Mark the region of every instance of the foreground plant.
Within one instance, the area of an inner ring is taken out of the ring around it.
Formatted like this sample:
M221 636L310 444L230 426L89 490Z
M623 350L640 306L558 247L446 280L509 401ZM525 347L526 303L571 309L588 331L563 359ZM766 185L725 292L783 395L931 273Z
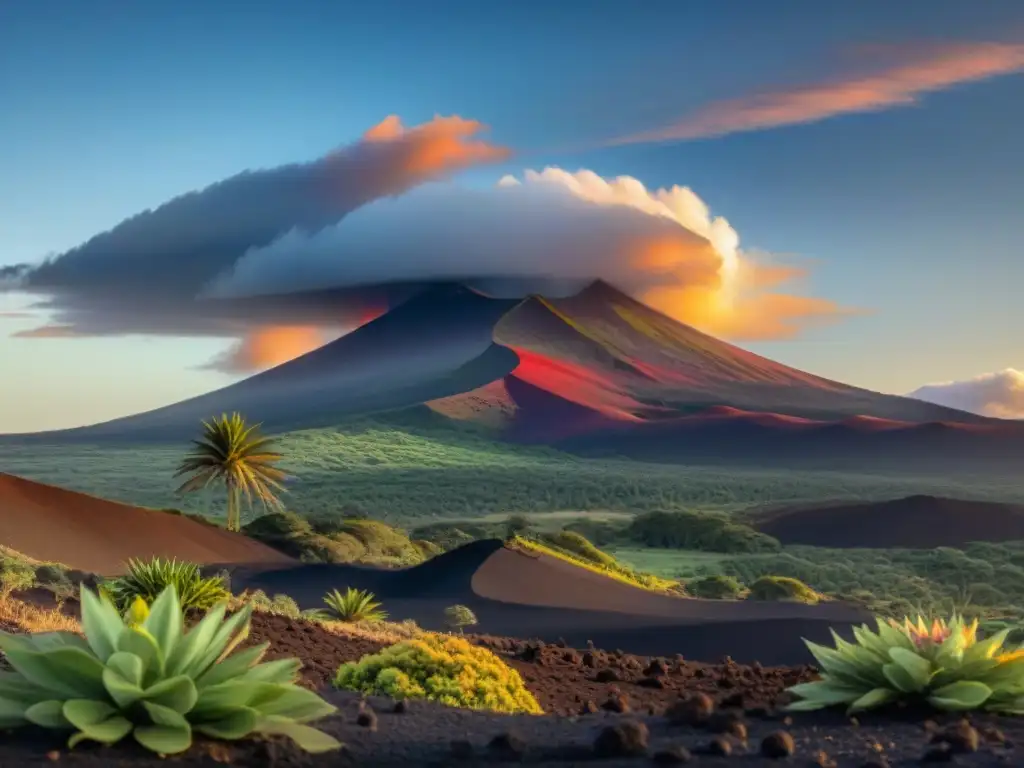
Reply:
M377 602L373 593L349 587L344 594L335 589L324 597L324 603L329 607L324 613L326 618L338 620L345 622L383 622L388 618L388 614L381 609L381 603Z
M194 731L218 739L236 740L255 735L285 735L305 750L318 753L341 746L333 737L304 724L333 713L336 709L314 693L294 685L301 662L293 658L260 663L268 644L232 653L248 635L251 609L245 608L225 620L226 603L218 603L190 632L184 632L182 610L173 585L163 591L148 611L141 600L135 602L128 616L122 617L112 604L86 589L81 590L83 638L71 632L57 632L23 636L0 633L0 647L14 672L0 672L0 729L30 724L73 732L68 741L69 748L87 740L113 745L130 734L144 747L162 755L182 752L191 745Z
M203 577L198 566L192 563L155 557L147 561L129 559L126 574L104 583L105 593L113 600L117 608L123 612L132 605L136 597L142 598L147 604L152 604L167 587L173 586L183 610L207 610L219 602L231 597L220 576Z
M537 701L525 686L519 674L493 653L456 636L428 634L390 646L377 654L365 656L357 662L344 663L338 670L334 683L339 688L395 698L427 699L452 706L509 713L543 714Z
M465 605L458 604L447 607L444 611L445 622L452 630L456 630L462 633L465 627L475 625L479 622L473 611Z
M871 709L900 700L919 698L941 710L960 711L980 708L1007 714L1024 714L1024 647L1005 652L1004 645L1009 630L1003 630L986 639L978 639L978 621L969 624L956 615L950 622L935 620L929 626L920 616L915 623L908 618L902 623L878 618L876 632L865 625L854 628L855 643L846 642L834 632L835 649L804 641L821 666L821 680L794 686L788 690L801 699L790 705L790 710L807 711L845 704L851 712Z

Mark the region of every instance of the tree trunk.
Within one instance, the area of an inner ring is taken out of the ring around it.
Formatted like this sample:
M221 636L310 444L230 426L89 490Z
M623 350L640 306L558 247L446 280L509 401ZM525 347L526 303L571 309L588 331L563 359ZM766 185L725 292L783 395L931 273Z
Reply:
M240 526L239 505L238 490L232 485L228 485L228 502L227 525L227 529L231 531L240 531Z

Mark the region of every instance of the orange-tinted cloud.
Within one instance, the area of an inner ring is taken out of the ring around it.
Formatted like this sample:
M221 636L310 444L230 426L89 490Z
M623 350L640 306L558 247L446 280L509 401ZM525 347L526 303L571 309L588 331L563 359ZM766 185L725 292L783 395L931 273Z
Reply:
M611 145L697 139L782 126L815 122L846 114L877 111L917 103L921 95L958 85L1013 73L1024 69L1024 44L994 43L958 43L906 48L896 52L886 67L872 72L847 75L827 81L713 103L668 126L623 137L612 141Z
M84 335L72 325L50 324L35 328L16 332L10 335L15 338L31 338L35 339L46 338L77 338Z
M486 128L482 123L457 116L436 116L432 121L410 129L405 128L397 115L391 115L377 125L366 131L363 136L364 141L371 143L404 143L403 168L411 176L435 176L463 169L473 165L502 161L511 155L510 150L482 140L470 140Z

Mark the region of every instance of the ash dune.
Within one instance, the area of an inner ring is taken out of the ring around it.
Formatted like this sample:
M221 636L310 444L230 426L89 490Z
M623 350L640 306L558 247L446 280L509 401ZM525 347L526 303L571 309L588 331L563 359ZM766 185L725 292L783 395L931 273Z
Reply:
M971 542L1001 542L1024 539L1024 506L918 495L876 503L842 503L782 508L753 513L751 523L760 531L776 538L784 544L800 544L834 548L909 548L960 547Z
M442 629L443 608L456 603L469 606L479 618L479 631L489 634L537 638L553 643L561 638L574 647L585 647L588 640L603 648L620 648L631 653L668 656L680 653L693 660L717 660L726 654L741 662L757 660L764 664L802 663L811 660L800 637L827 640L830 626L842 630L868 617L860 608L836 602L813 606L791 603L726 602L664 596L630 586L546 556L527 555L505 548L500 540L473 542L413 568L394 570L320 564L268 569L239 567L233 571L232 582L236 587L288 593L304 608L319 607L324 593L341 585L371 590L394 616L412 618L426 628Z
M58 562L75 569L106 575L120 573L128 558L166 557L200 563L288 563L289 558L262 544L246 537L181 516L127 505L0 473L0 544L37 560Z

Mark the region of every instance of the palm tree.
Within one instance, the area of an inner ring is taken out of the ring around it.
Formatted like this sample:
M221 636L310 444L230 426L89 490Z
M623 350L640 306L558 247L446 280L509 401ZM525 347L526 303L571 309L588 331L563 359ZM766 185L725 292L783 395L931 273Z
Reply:
M272 440L259 434L259 424L249 425L240 413L234 413L229 417L226 413L203 424L202 438L192 441L195 447L181 462L174 476L191 476L176 492L185 493L206 488L218 481L224 482L228 496L227 529L236 531L240 529L240 501L243 493L251 509L254 496L267 509L282 510L283 506L274 491L286 491L282 483L287 475L274 465L283 457L271 449Z

